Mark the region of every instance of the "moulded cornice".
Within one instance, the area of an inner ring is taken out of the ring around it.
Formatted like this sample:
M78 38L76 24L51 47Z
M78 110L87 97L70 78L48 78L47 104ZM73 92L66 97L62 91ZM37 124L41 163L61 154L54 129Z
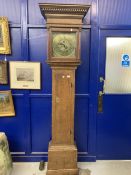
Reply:
M73 18L83 18L86 14L88 11L90 7L89 5L72 4L51 4L45 3L41 3L39 4L41 11L41 12L45 19L49 18L47 17L51 17L55 16L56 17L57 15L62 17L61 18L67 17L67 15L71 16Z

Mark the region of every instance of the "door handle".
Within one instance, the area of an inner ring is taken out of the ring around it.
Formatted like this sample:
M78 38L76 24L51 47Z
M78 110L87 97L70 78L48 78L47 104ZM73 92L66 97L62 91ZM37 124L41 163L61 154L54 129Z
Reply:
M102 77L100 77L100 82L104 82L106 80Z
M99 96L100 96L104 95L104 91L99 91Z
M102 83L103 81L103 90L99 91L98 98L98 112L103 112L103 96L105 93L104 94L104 89L105 79L102 77L100 77L100 82Z
M101 91L99 91L99 95L101 96L105 94L105 90L104 92L105 88L105 79L102 77L100 77L100 82L103 83L103 90Z

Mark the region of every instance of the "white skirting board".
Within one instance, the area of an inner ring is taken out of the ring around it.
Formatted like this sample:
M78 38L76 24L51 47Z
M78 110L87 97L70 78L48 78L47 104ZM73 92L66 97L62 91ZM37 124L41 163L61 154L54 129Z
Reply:
M113 160L114 161L106 161L88 162L82 162L78 163L78 166L80 170L79 173L81 175L131 175L131 161L125 160L121 161L117 161ZM14 163L13 166L13 170L11 175L46 175L46 171L47 163L46 164L45 169L42 171L39 170L39 162L35 163L37 162L30 163L26 163L22 162L24 163Z

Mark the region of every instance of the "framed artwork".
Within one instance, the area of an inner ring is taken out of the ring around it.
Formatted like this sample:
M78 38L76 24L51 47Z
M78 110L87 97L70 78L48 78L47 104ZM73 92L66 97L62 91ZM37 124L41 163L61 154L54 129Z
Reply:
M11 52L10 42L9 31L8 19L5 17L0 17L0 54L10 54Z
M0 84L7 84L8 83L7 72L7 61L4 61L0 60Z
M17 61L11 61L9 62L10 72L10 85L11 89L39 89L41 88L41 84L40 79L41 81L40 74L40 62L33 62Z
M0 91L0 117L9 116L15 116L15 114L13 102L11 91L10 90L8 91Z

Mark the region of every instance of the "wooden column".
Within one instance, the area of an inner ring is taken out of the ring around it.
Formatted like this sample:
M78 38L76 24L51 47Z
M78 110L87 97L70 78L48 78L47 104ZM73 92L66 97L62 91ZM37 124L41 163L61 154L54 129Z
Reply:
M82 24L82 19L86 14L90 6L81 5L49 4L40 4L41 13L47 21L47 26L49 35L48 44L48 56L47 63L51 66L52 70L52 139L49 144L48 157L48 162L47 175L78 175L77 160L77 148L74 141L74 111L75 89L75 71L77 67L80 63L80 35Z

